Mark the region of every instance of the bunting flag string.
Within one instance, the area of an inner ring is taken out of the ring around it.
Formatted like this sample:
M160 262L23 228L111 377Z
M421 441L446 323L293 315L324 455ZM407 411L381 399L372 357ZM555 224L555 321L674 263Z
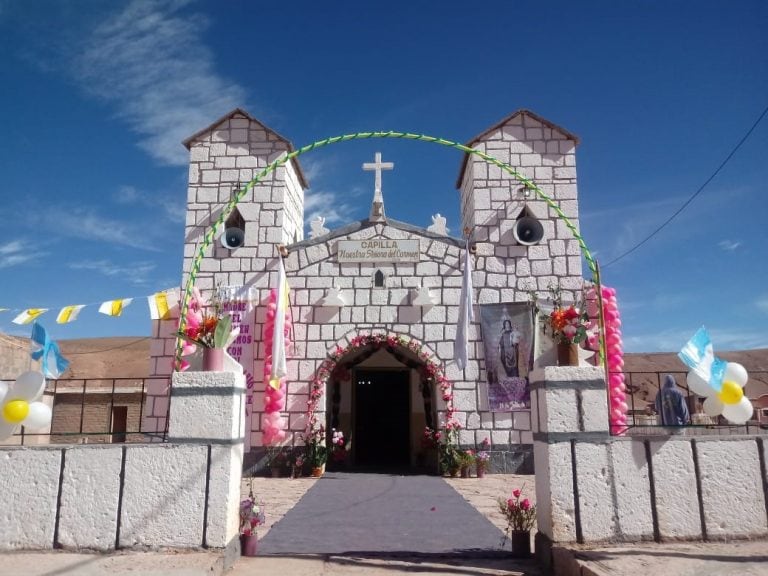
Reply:
M32 323L34 320L49 310L45 308L31 308L21 312L19 315L14 318L12 322L19 325L24 325Z
M62 324L66 324L72 322L76 320L80 312L86 305L70 305L62 308L57 317L57 323Z
M98 305L98 312L113 317L120 317L124 309L132 303L137 297L110 300L100 303L69 305L60 308L55 320L59 324L68 324L77 320L82 310L87 307ZM180 288L171 288L145 297L148 305L151 320L167 320L172 316L172 312L178 309L180 298ZM19 312L10 322L19 325L28 325L47 312L51 310L50 308L30 308L23 310L4 308L0 307L0 312Z
M133 298L127 298L125 299L119 299L105 302L100 305L99 310L100 313L111 316L120 316L124 308L132 304Z

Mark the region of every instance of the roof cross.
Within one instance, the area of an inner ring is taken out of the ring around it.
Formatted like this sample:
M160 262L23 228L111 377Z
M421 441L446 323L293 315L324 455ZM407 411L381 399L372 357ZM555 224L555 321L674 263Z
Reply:
M381 152L375 152L375 162L371 163L364 163L362 166L364 171L375 171L375 182L374 197L369 219L371 222L381 222L385 221L383 197L381 187L381 172L384 170L392 170L395 164L391 162L381 162Z

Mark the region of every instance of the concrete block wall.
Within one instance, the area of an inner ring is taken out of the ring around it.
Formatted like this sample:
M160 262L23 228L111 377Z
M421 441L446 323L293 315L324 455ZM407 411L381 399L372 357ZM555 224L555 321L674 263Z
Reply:
M578 542L582 543L728 539L768 537L768 475L766 471L767 445L763 437L671 435L667 437L613 436L608 435L606 393L603 374L600 368L568 368L549 367L533 371L534 451L536 473L538 544L545 562L551 562L547 555L553 543Z
M209 457L208 445L129 445L95 445L44 447L3 447L0 451L0 473L4 488L0 493L0 504L5 512L0 528L0 549L8 550L64 548L106 550L136 546L163 547L200 547L205 544L203 534L207 527L204 523L203 510L211 496L204 491Z
M217 548L226 550L228 562L239 549L238 518L243 451L245 381L243 375L230 372L174 374L174 395L168 430L173 443L157 444L94 445L46 447L0 447L0 477L4 482L0 492L3 520L0 524L0 550L25 550L58 548L106 550L136 547Z

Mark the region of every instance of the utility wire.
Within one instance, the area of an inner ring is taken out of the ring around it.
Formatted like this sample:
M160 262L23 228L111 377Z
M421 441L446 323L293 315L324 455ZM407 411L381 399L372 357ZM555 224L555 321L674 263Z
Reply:
M749 137L768 112L768 106L767 106L746 133L717 168L709 177L678 210L674 213L648 236L633 247L606 264L602 265L603 269L621 260L635 251L651 239L664 228L686 208L704 189L717 175L724 167Z
M104 349L76 352L69 352L65 355L67 356L95 354L127 348L143 341L149 340L151 337L142 337L122 345ZM29 345L20 345L9 338L7 334L0 333L0 340L4 345L19 349L25 350L29 350ZM100 338L86 338L95 340ZM20 336L15 338L26 339ZM57 342L61 343L61 339Z

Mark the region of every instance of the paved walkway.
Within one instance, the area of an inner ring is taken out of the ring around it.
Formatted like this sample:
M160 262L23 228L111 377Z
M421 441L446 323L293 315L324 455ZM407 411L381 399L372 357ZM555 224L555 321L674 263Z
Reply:
M439 477L427 476L405 476L378 474L328 473L311 487L296 505L260 539L259 551L261 555L374 553L381 554L487 554L500 552L503 533Z

